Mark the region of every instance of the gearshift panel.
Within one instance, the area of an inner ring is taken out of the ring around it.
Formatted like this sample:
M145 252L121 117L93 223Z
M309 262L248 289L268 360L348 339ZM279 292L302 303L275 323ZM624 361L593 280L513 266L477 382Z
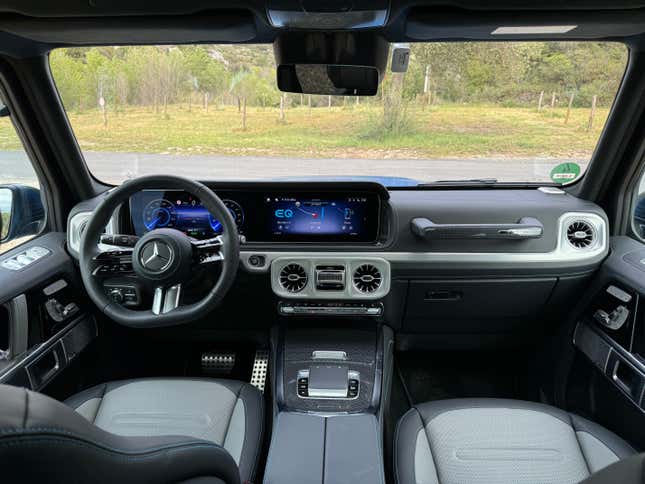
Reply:
M319 399L333 399L352 400L357 398L359 393L360 377L359 371L349 370L347 366L341 365L313 365L308 369L298 371L298 395L300 398Z

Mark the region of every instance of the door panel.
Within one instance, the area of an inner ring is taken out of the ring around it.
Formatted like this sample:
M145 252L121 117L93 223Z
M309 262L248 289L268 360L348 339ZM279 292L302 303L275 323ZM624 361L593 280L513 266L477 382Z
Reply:
M580 311L576 316L573 343L577 351L569 377L566 405L573 411L585 414L629 440L636 446L645 448L645 371L645 245L628 237L616 237L611 239L611 254L600 269L586 295Z
M65 233L47 233L0 255L0 382L23 386L40 391L60 376L97 335L97 324L89 311L91 306L86 299L73 261L65 249ZM34 247L42 256L21 267L9 262L25 254L33 253Z

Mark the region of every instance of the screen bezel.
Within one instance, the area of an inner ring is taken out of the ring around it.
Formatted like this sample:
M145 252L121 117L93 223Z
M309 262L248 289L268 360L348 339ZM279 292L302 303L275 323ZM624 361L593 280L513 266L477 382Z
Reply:
M239 203L245 213L245 223L241 228L240 234L244 236L244 242L254 245L287 243L309 245L331 245L335 244L360 245L375 245L380 240L382 211L382 198L378 191L361 188L356 190L324 188L320 189L308 189L300 187L287 188L283 187L255 187L247 189L228 187L215 187L209 186L222 200L230 199ZM341 234L322 234L318 235L296 234L287 234L277 235L273 234L270 228L268 207L264 200L269 196L276 197L292 197L316 199L342 199L359 196L368 198L364 230L359 235ZM144 192L156 192L160 198L167 198L170 193L184 191L175 189L149 189ZM140 236L136 231L132 206L135 195L130 198L128 205L130 224L134 233ZM266 224L256 222L256 217L265 220ZM251 212L253 217L249 219Z

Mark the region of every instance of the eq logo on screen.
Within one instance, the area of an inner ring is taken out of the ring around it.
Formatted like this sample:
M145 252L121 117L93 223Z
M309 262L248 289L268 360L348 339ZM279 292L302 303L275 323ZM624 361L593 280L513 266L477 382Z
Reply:
M294 213L292 209L276 209L274 213L276 218L282 218L280 219L288 218L292 218Z

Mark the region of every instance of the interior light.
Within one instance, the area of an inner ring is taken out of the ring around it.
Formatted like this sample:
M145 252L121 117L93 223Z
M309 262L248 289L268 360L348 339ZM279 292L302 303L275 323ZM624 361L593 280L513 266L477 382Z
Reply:
M497 28L490 33L493 35L509 35L532 34L561 34L570 32L578 26L576 25L547 25L545 26L505 26Z

